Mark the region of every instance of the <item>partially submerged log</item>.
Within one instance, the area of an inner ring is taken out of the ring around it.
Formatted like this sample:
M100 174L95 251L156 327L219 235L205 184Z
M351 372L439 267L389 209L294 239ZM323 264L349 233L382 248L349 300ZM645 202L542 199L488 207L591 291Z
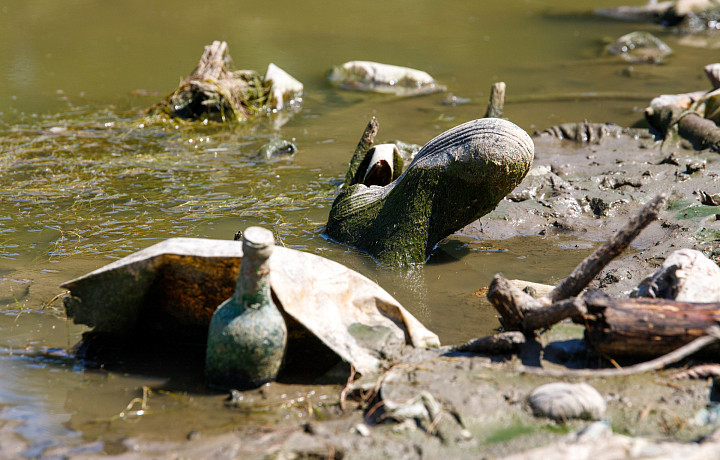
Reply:
M681 302L663 299L615 299L607 297L596 296L585 300L586 313L582 317L587 323L586 340L601 353L613 357L636 357L641 358L654 357L668 353L706 334L707 329L720 323L720 303L695 303Z
M700 91L689 93L673 95L662 95L654 98L645 110L645 117L652 127L661 132L667 140L676 131L681 136L689 141L697 148L710 148L716 151L720 151L720 108L720 92L717 75L720 71L715 63L705 67L705 71L714 89L710 91Z
M252 70L231 70L227 42L215 41L206 47L194 71L182 81L175 91L150 109L151 112L164 113L173 117L189 119L200 119L205 118L226 121L234 120L241 121L245 120L254 114L276 111L298 100L303 91L303 85L271 62L264 77Z

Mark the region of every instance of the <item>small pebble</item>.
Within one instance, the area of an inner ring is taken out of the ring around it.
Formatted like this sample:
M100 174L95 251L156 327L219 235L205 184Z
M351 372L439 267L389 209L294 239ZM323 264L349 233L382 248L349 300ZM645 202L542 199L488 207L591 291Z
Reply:
M353 431L361 436L366 437L370 435L370 430L367 425L361 423L357 423L353 428Z

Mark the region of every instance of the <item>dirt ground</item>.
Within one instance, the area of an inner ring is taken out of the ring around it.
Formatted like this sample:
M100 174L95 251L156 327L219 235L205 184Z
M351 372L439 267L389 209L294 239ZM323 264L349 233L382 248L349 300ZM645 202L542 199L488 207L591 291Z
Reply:
M330 399L322 405L286 401L286 393L276 384L245 394L242 400L224 402L226 410L251 411L263 407L264 422L222 433L189 433L187 442L163 442L145 439L124 439L115 444L93 443L47 449L39 458L359 458L609 458L720 458L720 436L712 437L718 425L716 407L710 398L711 380L670 379L677 369L618 378L588 379L607 402L607 411L600 422L577 420L558 422L533 415L525 400L534 387L557 380L523 373L519 364L552 367L597 366L598 360L582 343L582 327L563 323L541 336L541 342L526 347L519 356L486 357L436 351L406 350L383 376L365 377L348 387L336 382ZM719 189L720 155L679 143L664 145L647 131L583 125L575 126L576 139L568 140L547 132L534 136L536 155L533 169L523 183L490 214L461 230L461 234L496 240L519 235L548 235L560 232L583 248L604 241L650 198L659 193L668 193L669 201L659 220L642 232L629 250L606 268L593 284L611 295L624 295L655 269L674 249L696 248L717 262L720 255L720 207L711 198ZM0 458L16 458L28 447L14 435L10 421L0 427Z

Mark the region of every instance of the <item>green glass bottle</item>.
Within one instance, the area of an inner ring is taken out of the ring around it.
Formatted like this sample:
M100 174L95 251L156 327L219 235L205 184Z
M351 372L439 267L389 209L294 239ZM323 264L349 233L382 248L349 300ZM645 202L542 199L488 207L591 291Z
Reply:
M270 286L269 259L274 247L274 237L269 230L259 227L249 227L243 234L243 256L234 296L222 303L215 312L210 323L207 343L205 373L208 383L213 386L236 389L247 389L257 387L276 378L280 369L285 351L287 336L286 325L280 312L272 300Z

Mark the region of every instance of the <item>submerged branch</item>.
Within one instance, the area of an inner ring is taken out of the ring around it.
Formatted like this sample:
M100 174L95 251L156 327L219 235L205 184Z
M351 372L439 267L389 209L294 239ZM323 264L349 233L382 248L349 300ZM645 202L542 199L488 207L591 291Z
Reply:
M712 326L706 330L706 335L702 336L683 346L667 354L652 360L623 368L601 369L596 370L584 369L574 370L552 369L547 369L528 367L522 367L521 372L537 375L547 376L559 378L570 378L574 377L585 378L600 378L625 376L662 369L667 366L685 358L720 340L720 327L716 326Z
M607 264L629 246L629 245L646 226L657 218L659 212L666 200L666 194L659 194L644 206L638 215L631 217L627 224L622 228L605 243L582 261L577 267L548 294L541 300L545 305L561 300L578 295Z
M368 123L364 131L351 159L349 167L344 181L342 187L346 188L358 182L357 173L360 169L361 164L365 158L367 153L373 145L376 136L378 132L379 126L377 119L373 116Z

